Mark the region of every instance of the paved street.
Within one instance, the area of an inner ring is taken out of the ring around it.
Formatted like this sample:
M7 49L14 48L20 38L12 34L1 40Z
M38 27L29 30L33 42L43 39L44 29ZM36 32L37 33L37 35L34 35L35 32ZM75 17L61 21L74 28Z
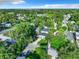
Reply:
M33 51L38 47L40 46L36 43L38 43L40 39L38 39L32 43L28 44L28 46L22 51L24 52L28 52L29 50L32 51L33 49Z

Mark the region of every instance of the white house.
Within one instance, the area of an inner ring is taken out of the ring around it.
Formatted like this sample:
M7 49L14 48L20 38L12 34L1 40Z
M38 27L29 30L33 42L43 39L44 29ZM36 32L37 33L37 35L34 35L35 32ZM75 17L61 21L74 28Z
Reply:
M44 39L48 33L48 27L46 26L45 25L43 31L42 29L39 35L36 36L39 38Z
M46 36L46 34L42 33L36 36L39 38L44 39Z
M47 52L49 56L50 54L51 58L52 59L57 59L58 58L58 54L57 49L56 51L53 47L52 49L51 46L50 42L48 42L48 48Z
M79 32L76 32L76 39L79 39Z
M26 59L24 56L22 57L18 57L15 59Z
M43 16L44 17L48 15L46 14L38 14L36 15L40 17Z
M38 26L35 31L36 31L37 35L38 33L39 35L40 29Z
M44 29L48 29L48 27L46 26L44 26Z
M9 22L4 22L0 24L4 27L11 27L13 25Z
M12 26L11 23L7 23L6 22L5 27L11 27Z
M68 27L67 24L62 24L62 27L66 27L67 28Z
M43 33L49 34L48 33L48 29L44 29L40 32Z
M74 43L74 39L75 41L74 36L72 31L65 31L65 33L64 33L68 40L72 43Z
M15 16L20 16L22 14L18 14Z
M71 18L71 14L67 14L68 19L70 19Z
M57 23L54 22L54 29L57 29Z
M69 14L65 15L64 16L64 20L69 20L71 17L71 15Z
M67 24L68 22L68 20L63 20L63 24Z
M71 24L75 24L75 21L71 21Z
M6 36L0 35L0 41L4 41L8 39L12 39L11 38Z
M67 23L70 21L68 21L71 17L71 15L69 14L65 15L64 16L64 20L62 22L62 27L65 27L63 26L67 27Z
M56 31L52 34L55 36L60 32L58 31Z
M79 47L79 32L76 32L76 42L78 49Z
M17 19L19 19L24 20L26 17L25 13L24 15L20 14L18 14L16 15Z

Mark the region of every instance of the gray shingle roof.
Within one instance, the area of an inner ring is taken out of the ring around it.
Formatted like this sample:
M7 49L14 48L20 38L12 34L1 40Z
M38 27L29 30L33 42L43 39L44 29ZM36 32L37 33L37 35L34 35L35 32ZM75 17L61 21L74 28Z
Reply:
M15 59L27 59L24 57L18 57Z

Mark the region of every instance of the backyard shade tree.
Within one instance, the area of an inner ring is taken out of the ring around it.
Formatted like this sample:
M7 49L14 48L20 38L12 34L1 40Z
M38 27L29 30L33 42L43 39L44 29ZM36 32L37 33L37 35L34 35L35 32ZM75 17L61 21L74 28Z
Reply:
M51 46L56 49L59 50L60 48L65 46L67 42L67 38L66 40L64 36L60 37L62 36L55 36L51 39L50 43L51 41Z

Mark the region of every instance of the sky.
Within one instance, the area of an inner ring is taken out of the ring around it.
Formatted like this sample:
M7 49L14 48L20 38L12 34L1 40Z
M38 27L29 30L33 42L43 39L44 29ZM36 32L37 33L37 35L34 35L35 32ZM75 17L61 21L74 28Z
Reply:
M22 8L20 9L25 9L38 8L36 9L41 8L49 8L47 9L52 8L78 8L79 10L79 0L0 0L0 9L15 9L20 8L18 9Z

